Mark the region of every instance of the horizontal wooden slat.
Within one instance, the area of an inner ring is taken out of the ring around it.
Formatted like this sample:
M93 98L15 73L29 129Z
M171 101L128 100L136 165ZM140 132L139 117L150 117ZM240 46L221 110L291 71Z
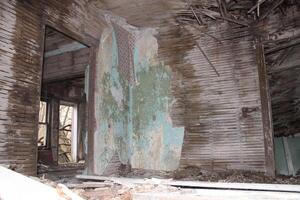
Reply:
M37 150L36 146L37 124L37 114L39 107L39 101L41 77L41 72L43 28L44 24L50 24L59 30L63 30L75 37L92 44L100 37L101 31L101 22L94 20L98 14L99 9L92 9L87 6L85 1L69 0L64 2L55 0L47 1L32 0L34 1L5 0L0 2L0 163L13 164L17 165L16 171L30 175L36 174L36 162ZM76 53L75 63L79 66L88 62L85 54ZM90 28L86 28L86 24L90 24Z

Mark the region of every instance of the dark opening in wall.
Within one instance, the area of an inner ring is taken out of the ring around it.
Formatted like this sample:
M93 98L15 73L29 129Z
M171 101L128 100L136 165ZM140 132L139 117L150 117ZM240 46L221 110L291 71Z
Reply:
M89 70L89 56L90 52L88 47L57 31L49 27L46 27L45 36L43 72L39 121L38 148L38 163L42 166L46 166L50 168L60 167L69 165L78 166L84 166L84 164L87 152L86 148L87 134L87 105L88 88L87 86Z
M300 169L300 55L299 57L300 49L300 45L295 45L276 51L272 52L266 55L266 59L268 71L269 84L271 100L274 137L276 172L279 174L290 175L296 175Z

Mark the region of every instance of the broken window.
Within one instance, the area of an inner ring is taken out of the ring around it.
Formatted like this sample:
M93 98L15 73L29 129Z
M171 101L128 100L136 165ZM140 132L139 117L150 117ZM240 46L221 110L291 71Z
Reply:
M48 126L49 120L48 109L48 105L46 101L40 101L39 121L38 138L38 146L41 147L47 147L48 137Z
M75 104L64 102L63 101L60 105L59 112L59 147L58 145L59 152L59 156L58 161L60 164L65 163L76 162L77 160L77 109Z

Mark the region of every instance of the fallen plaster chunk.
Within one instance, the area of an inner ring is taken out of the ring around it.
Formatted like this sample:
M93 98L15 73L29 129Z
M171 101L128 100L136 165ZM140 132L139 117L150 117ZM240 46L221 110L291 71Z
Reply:
M56 188L58 193L60 193L58 194L66 199L77 200L83 200L83 199L69 189L64 185L62 184L58 184Z
M61 184L58 185L58 190L51 187L40 182L13 171L1 166L0 167L0 200L41 200L39 199L48 200L83 200L82 198L75 194L71 191L65 186Z

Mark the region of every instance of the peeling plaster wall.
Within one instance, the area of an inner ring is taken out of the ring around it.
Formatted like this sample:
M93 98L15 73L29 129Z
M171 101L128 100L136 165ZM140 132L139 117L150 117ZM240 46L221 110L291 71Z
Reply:
M117 168L121 164L128 164L133 168L137 168L157 170L174 170L178 168L180 159L182 143L183 143L184 128L178 127L173 127L170 113L173 101L173 97L171 91L171 81L172 73L169 67L158 61L157 55L158 47L157 41L154 35L156 32L150 29L144 30L139 30L131 27L132 34L136 36L134 52L134 69L135 83L131 83L125 80L118 68L118 55L118 51L117 40L114 28L110 25L103 33L100 44L96 74L95 109L97 126L95 136L95 141L94 166L96 174L105 174L108 169L115 160L116 154L119 161L119 165L113 165ZM119 25L127 29L129 25L119 21Z
M130 99L132 107L133 132L132 143L132 153L131 164L133 168L139 168L157 170L173 170L178 169L181 152L181 148L183 141L184 128L178 128L173 126L170 115L170 111L174 98L171 92L171 79L172 73L169 67L160 62L157 61L157 51L158 47L156 39L149 30L142 33L142 35L136 43L135 55L134 59L136 80L137 81L136 85L131 88L132 94Z
M128 149L127 122L127 115L128 117L126 102L128 91L128 87L120 76L117 67L117 46L114 32L112 28L108 28L103 31L101 39L99 51L98 62L96 69L96 76L95 101L96 131L94 140L96 145L94 147L95 151L94 156L95 174L102 174L109 163L113 156L117 153L119 158L123 163L127 163L128 155Z
M176 97L167 105L172 105L172 109L167 108L174 125L185 127L185 133L180 162L180 168L195 166L210 170L223 170L234 169L266 172L267 167L262 116L260 88L256 55L255 42L256 35L260 32L255 26L246 27L222 20L211 20L205 17L206 25L199 26L196 19L192 20L193 14L184 1L169 1L155 0L151 1L141 0L116 0L97 2L99 7L108 9L114 13L125 18L131 24L138 26L155 28L159 45L158 56L161 61L170 66L172 73L172 96ZM216 1L194 1L190 3L197 8L206 8L216 9L218 6ZM141 157L133 156L132 163L145 168L151 165L143 166L144 155L140 153ZM197 46L199 44L220 75L219 78ZM133 106L141 106L145 104L133 102ZM157 137L155 144L163 143ZM155 168L153 161L150 168ZM250 1L249 9L253 6ZM148 152L147 159L151 157ZM140 149L136 148L135 153ZM159 149L154 147L150 149ZM139 145L144 147L147 145Z

